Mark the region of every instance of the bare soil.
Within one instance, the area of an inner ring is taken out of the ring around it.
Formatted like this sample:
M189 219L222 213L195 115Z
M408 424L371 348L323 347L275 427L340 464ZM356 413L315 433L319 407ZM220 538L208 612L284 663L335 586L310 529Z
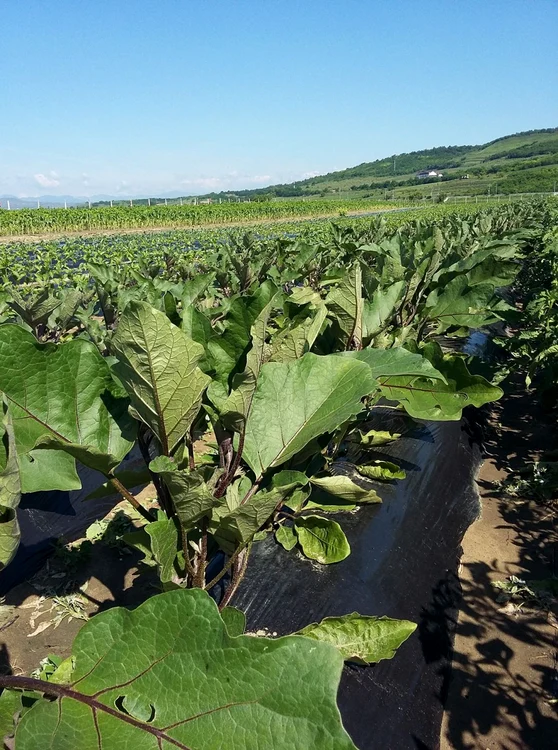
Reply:
M526 581L548 579L557 575L556 500L548 502L506 497L497 492L495 482L505 480L510 472L539 457L542 452L558 445L555 421L537 406L529 395L519 390L493 408L487 431L487 456L478 478L482 507L481 517L471 526L464 538L460 574L463 598L458 620L451 677L441 736L441 750L544 750L558 747L557 709L558 705L558 626L556 600L545 601L503 602L493 584L514 575Z
M17 675L28 675L39 666L41 660L51 653L64 658L70 655L74 637L90 616L116 605L134 608L161 589L155 572L141 563L141 555L121 543L101 538L93 541L81 540L73 544L69 552L55 553L37 575L30 580L12 589L5 598L0 610L0 671ZM122 502L109 513L105 520L109 521L128 512L128 503ZM66 611L64 604L78 602L77 612L82 616L64 617L57 625L57 621ZM153 496L153 489L148 488L137 496L146 506L146 496ZM83 541L88 547L84 550Z

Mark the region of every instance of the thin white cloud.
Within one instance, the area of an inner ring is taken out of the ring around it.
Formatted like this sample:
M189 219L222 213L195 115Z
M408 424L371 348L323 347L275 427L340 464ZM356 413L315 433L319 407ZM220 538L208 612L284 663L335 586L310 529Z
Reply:
M45 175L42 173L38 173L33 176L38 185L45 188L58 186L61 182L53 176L57 173L50 172L50 177Z
M236 188L240 188L252 184L269 184L272 180L272 175L247 175L236 172L231 172L223 177L202 177L195 179L185 179L180 181L180 185L191 188L206 190L212 190Z
M208 178L201 178L193 180L182 180L180 184L186 186L193 186L201 188L215 188L222 187L228 182L217 177L212 177Z

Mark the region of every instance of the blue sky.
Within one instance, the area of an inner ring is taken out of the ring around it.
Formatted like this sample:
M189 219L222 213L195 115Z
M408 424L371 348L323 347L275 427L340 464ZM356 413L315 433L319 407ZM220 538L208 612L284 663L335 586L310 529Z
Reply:
M93 195L102 193L133 195L186 194L287 182L397 153L440 145L480 143L521 130L558 126L558 0L111 0L78 3L74 0L3 1L1 10L0 63L0 193Z

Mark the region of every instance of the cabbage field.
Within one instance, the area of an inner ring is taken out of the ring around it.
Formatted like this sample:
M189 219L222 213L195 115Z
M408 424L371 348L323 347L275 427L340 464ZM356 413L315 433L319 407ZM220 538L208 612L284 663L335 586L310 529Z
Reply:
M57 748L105 748L116 747L206 749L217 747L317 750L356 748L342 724L336 701L344 661L365 666L389 658L415 631L416 623L355 612L337 614L282 638L246 636L244 613L232 606L255 546L271 539L280 554L304 557L311 576L322 566L342 565L352 552L343 521L364 506L382 502L383 486L405 480L406 468L378 456L377 449L399 440L397 432L369 428L370 415L391 405L415 420L452 421L499 398L504 370L527 368L529 380L556 378L557 207L550 202L527 202L480 209L437 207L395 216L258 226L250 232L210 230L4 244L0 248L0 391L3 395L2 443L0 447L0 564L8 567L21 543L16 510L24 493L74 490L81 487L80 464L102 475L97 496L114 494L130 502L141 520L125 539L158 574L160 591L133 612L117 607L95 616L81 629L69 657L48 677L0 676L5 713L17 714L16 749ZM173 226L324 213L323 203L234 204L179 208L164 215ZM55 211L48 231L153 226L160 220L157 209L108 209ZM526 332L506 342L507 360L497 376L463 348L472 331L522 327ZM40 211L0 213L0 231L6 234L44 232ZM520 282L530 302L522 313L508 290ZM138 502L137 489L151 482L156 503ZM132 470L123 462L132 450L138 457ZM534 341L538 356L528 355Z

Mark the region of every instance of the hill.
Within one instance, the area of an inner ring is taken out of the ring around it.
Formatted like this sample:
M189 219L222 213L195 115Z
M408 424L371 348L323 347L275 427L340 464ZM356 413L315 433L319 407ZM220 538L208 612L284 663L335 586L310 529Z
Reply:
M406 153L396 154L342 170L287 184L273 185L263 188L209 193L192 198L188 196L151 198L149 202L173 204L211 199L225 201L236 198L258 200L310 197L385 198L403 199L438 198L445 195L486 195L520 193L555 192L558 187L558 127L513 134L479 145L443 146ZM441 177L419 179L416 174L423 170L435 170L442 173ZM109 205L109 196L96 196L91 205ZM148 204L148 198L134 198L135 205ZM121 197L113 200L114 204L130 202Z
M482 145L444 146L407 153L395 154L385 158L327 174L288 184L235 192L236 196L254 199L321 196L418 198L442 194L451 195L473 195L555 191L558 186L558 127L524 132L502 137ZM422 170L436 170L442 173L442 177L419 179L416 174ZM225 194L211 193L203 197L224 198Z

